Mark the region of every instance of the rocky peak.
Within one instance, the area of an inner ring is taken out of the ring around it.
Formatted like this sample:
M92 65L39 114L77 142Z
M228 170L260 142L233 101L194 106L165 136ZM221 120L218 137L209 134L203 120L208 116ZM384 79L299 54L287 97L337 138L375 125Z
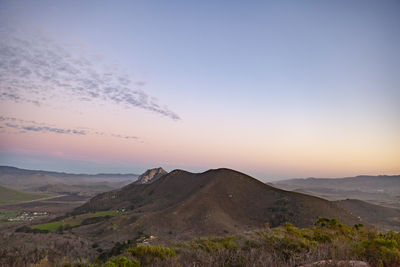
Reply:
M153 182L161 177L167 173L163 168L159 167L159 168L148 169L146 172L139 176L137 181L134 183L141 184L148 184Z

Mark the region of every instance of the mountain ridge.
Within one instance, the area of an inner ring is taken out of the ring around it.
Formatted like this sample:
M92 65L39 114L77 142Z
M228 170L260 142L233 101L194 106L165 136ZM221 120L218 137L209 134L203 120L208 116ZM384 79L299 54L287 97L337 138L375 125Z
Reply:
M17 190L33 192L62 193L61 192L91 196L93 196L98 193L119 188L136 180L139 175L135 174L99 174L95 175L91 174L76 174L38 170L30 170L7 166L0 166L0 185Z
M36 170L21 168L16 167L12 166L1 165L0 168L0 173L8 173L6 174L17 173L29 174L31 173L59 175L70 176L101 176L114 177L133 176L131 175L139 176L138 174L130 173L99 173L95 174L81 173L72 173L68 172L54 171Z
M377 176L359 175L359 176L343 178L318 178L296 179L283 180L274 182L273 185L279 188L292 191L300 191L330 200L337 200L350 198L353 199L358 199L389 207L400 208L400 175L381 175Z

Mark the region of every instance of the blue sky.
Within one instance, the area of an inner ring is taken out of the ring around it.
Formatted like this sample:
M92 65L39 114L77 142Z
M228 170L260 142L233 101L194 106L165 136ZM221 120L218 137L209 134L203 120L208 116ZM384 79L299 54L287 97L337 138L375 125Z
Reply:
M40 35L63 47L78 58L85 56L96 70L107 68L131 78L133 86L142 91L151 99L156 99L162 108L152 112L146 105L122 111L114 102L88 106L77 98L55 116L46 115L51 108L32 107L32 103L17 103L3 97L4 106L0 110L3 116L54 124L63 129L67 118L69 128L88 124L101 130L112 128L115 132L138 136L143 144L132 144L131 155L116 149L113 158L92 156L95 149L90 146L78 151L70 151L64 155L64 148L48 143L43 151L37 147L49 133L37 133L33 136L3 130L0 136L1 148L0 163L26 166L28 157L38 154L53 158L53 151L63 152L58 161L82 159L89 164L71 164L69 168L57 168L65 171L102 172L119 168L136 172L154 164L198 171L213 167L230 167L269 179L299 176L337 176L363 173L372 174L400 172L400 51L400 2L394 1L100 1L1 1L0 6L0 19L3 34L12 35L10 29L16 29L19 38L30 40L31 36ZM13 144L23 137L30 149ZM63 136L52 136L54 143L64 142ZM96 115L103 124L90 123ZM68 114L72 106L80 115ZM4 85L1 92L8 92L11 88ZM59 166L52 160L49 169ZM116 117L128 119L117 122ZM46 159L39 164L46 167ZM149 155L142 159L143 151ZM5 71L3 77L11 75Z

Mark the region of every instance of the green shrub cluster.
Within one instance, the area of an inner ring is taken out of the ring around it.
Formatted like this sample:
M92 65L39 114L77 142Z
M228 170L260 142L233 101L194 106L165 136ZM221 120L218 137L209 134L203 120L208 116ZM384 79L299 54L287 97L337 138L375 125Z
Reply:
M131 239L133 240L128 240L124 242L117 242L113 247L111 250L103 252L101 248L97 248L99 246L96 246L98 252L100 253L100 254L97 259L100 262L104 262L108 260L109 258L122 254L127 248L136 246L136 239Z
M49 230L43 229L38 229L32 228L29 226L25 226L27 225L23 226L22 226L16 229L15 232L32 233L38 234L43 233L49 233Z
M163 260L169 257L173 257L176 256L176 251L172 248L167 248L160 246L141 245L134 248L130 248L125 251L130 254L134 257L140 260L141 263L147 264L151 263L155 261Z
M382 264L385 266L400 266L400 233L390 232L386 234L379 234L375 236L370 235L368 239L362 241L357 243L354 249L354 251L359 257L367 259L371 264L376 265Z
M139 262L136 260L131 260L123 256L118 256L120 257L113 258L113 259L106 262L103 266L104 267L140 267L140 262Z
M234 249L238 247L235 241L233 236L229 236L221 238L216 237L212 238L200 238L193 241L190 244L191 247L196 249L200 249L208 252L212 252L217 250L220 249Z

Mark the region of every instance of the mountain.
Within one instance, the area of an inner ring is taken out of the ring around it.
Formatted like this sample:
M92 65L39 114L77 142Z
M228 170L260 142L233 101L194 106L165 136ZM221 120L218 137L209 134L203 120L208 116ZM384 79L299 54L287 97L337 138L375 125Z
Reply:
M75 174L37 170L28 170L5 166L0 166L0 185L18 190L57 193L67 193L93 196L98 193L116 189L131 183L137 179L138 175L136 174L97 174L93 175L87 174Z
M109 178L118 179L123 179L130 178L134 175L137 179L138 174L130 174L110 173L88 174L76 174L61 172L48 171L38 170L32 170L24 169L8 166L0 166L0 173L2 174L17 175L33 175L35 174L46 175L54 177L59 177L63 178L68 177L73 179L74 178L87 177L100 178L104 178L111 179Z
M35 194L17 191L12 189L1 186L0 187L0 204L11 203L26 201L29 201L42 198L49 197L49 195L39 194Z
M325 198L329 200L337 200L350 198L363 200L390 207L400 208L400 175L386 176L388 175L374 176L366 176L361 176L342 178L318 178L294 179L279 181L275 182L273 185L281 189L302 192Z
M363 201L355 199L345 199L347 200L334 201L338 206L349 211L354 215L360 217L364 221L382 230L388 231L389 230L400 231L400 209L390 208L377 205L373 204Z
M300 186L310 188L314 188L318 187L323 188L333 188L345 190L358 190L366 192L381 192L394 193L396 194L400 192L400 175L396 175L390 176L386 175L374 176L367 176L363 175L361 176L341 178L317 178L295 179L283 180L274 183L277 184L286 184Z
M117 191L109 192L98 195L74 211L75 215L91 212L110 210L125 210L124 216L117 216L96 226L96 232L101 234L102 238L124 238L138 232L145 232L172 239L171 233L176 238L180 238L238 232L263 227L267 222L274 227L286 222L290 222L299 227L311 226L320 217L338 218L341 222L351 225L360 222L357 218L335 204L326 200L316 197L282 190L269 186L245 174L229 169L217 169L199 173L192 173L181 170L175 170L163 176L151 184L130 184ZM93 231L93 229L80 227L82 234ZM113 227L118 231L111 231Z
M151 183L155 181L167 173L163 168L159 167L160 168L155 168L147 170L146 172L139 176L137 181L134 183L139 184L146 184Z

